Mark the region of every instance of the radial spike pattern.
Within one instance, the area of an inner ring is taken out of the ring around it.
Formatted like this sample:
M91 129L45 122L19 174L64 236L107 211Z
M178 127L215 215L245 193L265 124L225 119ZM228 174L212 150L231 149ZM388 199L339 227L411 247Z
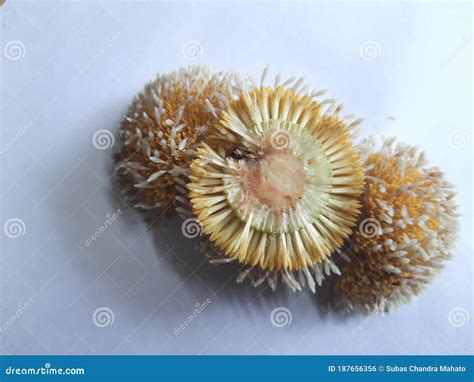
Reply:
M120 126L120 133L123 143L121 150L116 156L116 169L126 199L137 208L160 214L167 210L175 201L186 203L186 196L179 191L184 191L189 164L193 158L195 147L206 135L217 119L222 109L239 94L234 73L217 72L209 67L196 67L192 66L164 75L158 76L156 80L146 85L144 91L135 98Z
M347 246L354 254L350 263L344 263L341 269L342 275L335 284L335 292L342 301L342 307L348 310L357 308L366 314L373 311L388 310L391 306L409 302L412 296L419 294L432 280L444 266L444 262L451 257L450 250L454 245L458 230L457 209L451 184L445 180L443 173L437 167L428 167L424 154L414 147L399 143L393 138L384 141L381 148L376 150L377 145L370 138L359 146L364 161L366 184L362 199L363 208L358 228L351 237Z
M191 167L188 187L193 210L212 242L228 257L251 267L247 273L243 272L242 278L246 277L255 266L271 284L269 277L271 272L279 271L283 279L297 289L299 284L290 272L301 270L301 281L310 271L316 274L334 249L339 248L351 232L351 227L356 223L360 206L358 199L363 187L363 178L360 160L351 142L351 127L335 114L337 108L329 113L323 111L324 105L313 100L310 95L295 92L303 82L298 80L292 89L260 87L244 93L229 105L207 139L199 148Z

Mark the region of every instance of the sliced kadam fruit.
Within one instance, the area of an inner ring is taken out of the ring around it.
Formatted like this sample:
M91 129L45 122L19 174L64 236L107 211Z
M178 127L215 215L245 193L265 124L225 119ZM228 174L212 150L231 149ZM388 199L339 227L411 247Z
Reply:
M218 72L208 66L191 66L168 74L158 76L156 80L146 85L144 91L135 98L120 126L120 136L124 145L116 156L117 165L116 169L119 180L122 186L125 199L137 208L150 211L156 215L164 213L175 201L187 203L179 187L186 186L188 168L194 154L195 147L207 134L212 125L216 122L222 109L239 94L235 73Z
M338 306L344 310L357 309L366 314L378 311L386 311L392 306L409 302L413 296L422 292L425 288L443 268L445 261L451 257L450 251L454 245L458 229L457 209L451 184L445 180L443 173L437 167L428 167L425 157L417 148L400 143L395 144L395 138L391 138L378 145L372 138L362 142L359 146L364 165L366 176L365 190L361 199L363 206L358 228L348 241L347 246L353 254L351 263L344 263L341 269L342 275L337 278L334 288Z
M237 261L245 267L241 279L255 270L260 284L265 279L273 289L280 274L283 281L294 289L299 289L299 285L292 272L299 273L300 282L306 280L313 291L315 278L320 284L322 268L330 268L338 274L337 266L329 260L331 253L342 245L356 223L360 208L359 197L364 185L360 159L352 143L351 131L361 120L348 124L338 115L343 106L331 107L334 101L319 103L308 94L297 91L298 85L289 90L282 86L271 88L262 86L242 93L239 99L230 103L208 137L196 151L196 158L191 164L188 188L192 208L204 231L224 256L221 262ZM329 110L323 111L329 102Z

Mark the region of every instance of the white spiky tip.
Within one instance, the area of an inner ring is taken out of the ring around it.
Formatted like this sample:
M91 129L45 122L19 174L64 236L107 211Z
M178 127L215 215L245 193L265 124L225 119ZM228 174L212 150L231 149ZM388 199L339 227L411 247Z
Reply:
M397 143L395 138L383 139L380 144L371 137L357 147L364 162L366 184L362 200L362 212L358 228L351 237L348 246L354 254L355 260L350 263L344 264L341 270L342 275L335 284L335 292L342 300L342 306L350 310L358 307L363 313L368 313L383 306L386 311L393 305L409 302L412 296L419 294L442 268L445 261L451 257L450 249L453 248L458 229L456 206L452 185L446 181L442 172L437 167L429 167L424 154L418 148L401 143Z

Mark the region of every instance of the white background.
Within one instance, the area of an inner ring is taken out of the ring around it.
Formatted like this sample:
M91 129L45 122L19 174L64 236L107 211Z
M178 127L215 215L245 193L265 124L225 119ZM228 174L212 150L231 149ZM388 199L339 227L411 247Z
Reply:
M14 239L1 232L0 314L0 349L1 353L112 354L407 354L472 353L473 296L472 227L472 5L446 2L385 4L376 2L351 3L211 2L173 4L166 2L24 2L7 0L0 10L2 35L1 80L1 224L14 217L25 222L24 235ZM345 110L367 118L361 134L394 135L410 144L421 145L433 164L441 167L458 190L462 229L453 260L423 295L387 315L368 318L355 315L346 318L320 308L313 294L280 290L277 294L233 282L234 268L213 268L194 248L197 241L183 238L178 218L147 231L139 213L124 208L113 187L111 155L119 147L101 151L92 146L92 134L102 128L117 132L117 125L133 96L154 76L190 64L204 63L257 76L268 63L273 74L304 76L311 86L329 88L329 95L344 101ZM270 314L277 307L287 307L292 313L292 323L280 329L271 325ZM125 212L88 248L83 243L119 207ZM209 298L212 302L178 337L173 332L193 311L196 304ZM114 324L101 328L93 324L93 311L103 306L113 311ZM190 62L181 53L184 43L195 40L203 46L202 56ZM365 41L374 41L380 49L371 61L359 51ZM12 51L10 41L20 41L18 56ZM17 305L32 301L21 313Z

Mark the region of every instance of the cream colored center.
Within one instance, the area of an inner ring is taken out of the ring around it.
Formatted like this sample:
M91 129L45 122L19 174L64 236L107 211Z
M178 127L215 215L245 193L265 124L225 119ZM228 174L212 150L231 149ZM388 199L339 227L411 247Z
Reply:
M302 198L304 192L305 176L304 166L300 161L291 154L286 152L278 151L266 155L262 158L251 165L244 176L244 182L246 190L260 201L269 207L276 210L284 210L295 207L297 201Z

